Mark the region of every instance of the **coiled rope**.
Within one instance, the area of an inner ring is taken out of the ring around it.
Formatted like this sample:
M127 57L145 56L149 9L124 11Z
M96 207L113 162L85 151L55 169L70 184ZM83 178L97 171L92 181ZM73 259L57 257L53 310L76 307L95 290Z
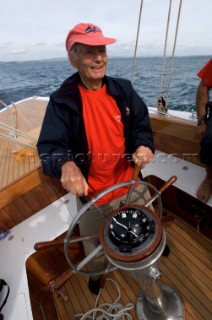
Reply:
M111 281L114 285L115 286L118 293L118 297L114 302L113 304L105 303L102 304L98 306L98 302L101 295L101 288L96 300L94 308L90 310L84 314L76 314L75 317L77 317L81 320L90 320L88 319L97 320L133 320L132 317L128 311L134 309L134 304L130 303L124 306L117 302L120 300L121 296L120 290L118 285L117 284L113 279L109 278L105 280L107 281Z

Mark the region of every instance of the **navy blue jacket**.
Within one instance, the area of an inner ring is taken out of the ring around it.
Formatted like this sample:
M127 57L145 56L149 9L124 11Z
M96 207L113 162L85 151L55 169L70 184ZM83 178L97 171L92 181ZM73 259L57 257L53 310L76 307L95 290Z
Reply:
M64 81L60 88L51 95L44 118L39 139L37 145L39 155L42 163L44 174L50 176L57 177L61 177L61 166L68 161L74 161L79 167L86 178L88 177L89 163L88 147L82 113L82 106L80 94L78 87L80 80L79 74L76 73ZM132 153L141 145L148 147L154 152L154 145L148 110L145 104L133 88L130 81L122 79L109 77L105 76L103 80L107 87L109 94L113 96L121 113L121 116L124 127L124 131L126 152L130 158ZM104 118L102 124L104 127Z

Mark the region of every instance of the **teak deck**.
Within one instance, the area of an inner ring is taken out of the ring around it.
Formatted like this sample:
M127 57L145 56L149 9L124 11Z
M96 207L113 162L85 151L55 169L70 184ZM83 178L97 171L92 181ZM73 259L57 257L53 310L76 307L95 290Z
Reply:
M165 283L175 290L182 301L185 311L185 320L207 320L212 319L212 272L211 268L212 254L212 242L200 234L193 228L176 216L174 222L165 224L167 238L167 242L170 248L170 253L168 257L161 257L160 266L163 276L159 282ZM89 310L94 308L96 297L90 293L87 286L88 277L78 274L72 277L67 283L64 291L69 297L69 301L66 303L54 296L54 300L59 320L73 320L76 313L85 313ZM138 284L124 271L116 270L108 276L116 281L121 291L121 298L119 302L123 305L130 303L136 303L138 294L141 290ZM102 290L99 305L106 302L111 304L117 299L118 294L113 284L107 281L105 286ZM133 319L137 320L136 311L136 307L130 313Z
M29 100L24 101L12 107L0 111L0 121L14 128L22 131L26 133L30 133L38 137L41 125L44 115L47 103L47 101L34 98ZM38 161L38 157L25 157L17 159L13 153L15 151L23 149L23 147L17 145L17 144L4 140L0 138L0 177L1 175L0 184L0 190L7 186L18 179L37 168L40 166L40 161ZM8 136L11 136L7 130L0 128L0 132ZM17 137L18 140L24 138ZM24 141L29 143L31 142L26 140ZM31 154L34 154L33 149Z
M48 205L66 193L62 187L58 179L51 179L43 175L39 158L37 154L37 150L32 150L3 139L0 136L0 217L0 232L10 229L16 225ZM48 99L43 99L34 97L17 103L13 106L0 111L0 122L1 122L13 128L20 130L33 136L38 137L48 101ZM17 140L34 145L37 143L17 135ZM5 135L11 137L12 129L10 132L0 127L0 133Z

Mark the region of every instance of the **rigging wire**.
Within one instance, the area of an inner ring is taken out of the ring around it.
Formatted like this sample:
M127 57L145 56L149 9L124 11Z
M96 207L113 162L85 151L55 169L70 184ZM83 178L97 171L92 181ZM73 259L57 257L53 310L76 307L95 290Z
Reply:
M178 12L177 22L176 26L175 37L173 49L172 54L172 58L170 68L169 79L167 89L166 98L166 102L165 106L167 107L168 102L168 98L169 94L170 86L172 75L173 66L174 62L174 58L176 46L178 32L180 17L182 4L182 0L180 0Z
M172 3L172 0L170 0L168 16L167 21L166 31L165 40L164 51L163 62L161 75L160 86L159 95L163 94L162 93L162 88L164 72L166 60L166 55L167 45L169 29L170 19Z
M0 138L2 138L2 139L13 143L19 145L30 149L37 150L37 147L24 142L20 141L13 137L0 133Z
M133 81L134 77L134 73L136 58L138 43L140 28L141 17L143 4L143 0L141 0L140 7L139 15L138 24L137 30L136 43L134 51L133 65L132 68L131 81Z
M165 106L164 106L167 111L167 109L168 102L170 87L171 81L173 68L175 51L176 47L177 38L179 26L180 17L182 4L182 0L180 0L178 12L177 22L176 26L174 43L173 48L171 61L170 68L168 83L166 95ZM161 96L163 80L165 65L166 59L166 55L168 36L169 28L171 12L172 0L170 0L168 16L167 21L166 33L165 38L164 52L162 70L161 74L160 87L159 91ZM141 19L142 10L143 4L143 0L141 0L140 7L138 23L137 32L136 42L135 46L133 62L131 78L132 82L134 78L134 73L136 58L138 43L140 29Z
M18 134L18 135L29 139L37 142L38 139L31 135L26 132L20 130L6 124L7 123L0 122L0 129L3 129L7 131L11 131L10 132Z

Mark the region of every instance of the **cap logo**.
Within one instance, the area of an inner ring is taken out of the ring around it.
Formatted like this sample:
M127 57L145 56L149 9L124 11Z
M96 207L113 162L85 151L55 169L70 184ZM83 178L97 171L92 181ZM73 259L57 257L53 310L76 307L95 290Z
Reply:
M85 31L86 35L87 34L91 32L101 32L101 30L95 26L94 25L92 29L90 26L88 26Z
M91 23L79 23L72 29L69 32L65 42L67 52L71 51L74 44L76 43L80 43L86 45L95 46L99 46L108 45L116 42L116 39L112 38L105 37L102 32L101 28Z

